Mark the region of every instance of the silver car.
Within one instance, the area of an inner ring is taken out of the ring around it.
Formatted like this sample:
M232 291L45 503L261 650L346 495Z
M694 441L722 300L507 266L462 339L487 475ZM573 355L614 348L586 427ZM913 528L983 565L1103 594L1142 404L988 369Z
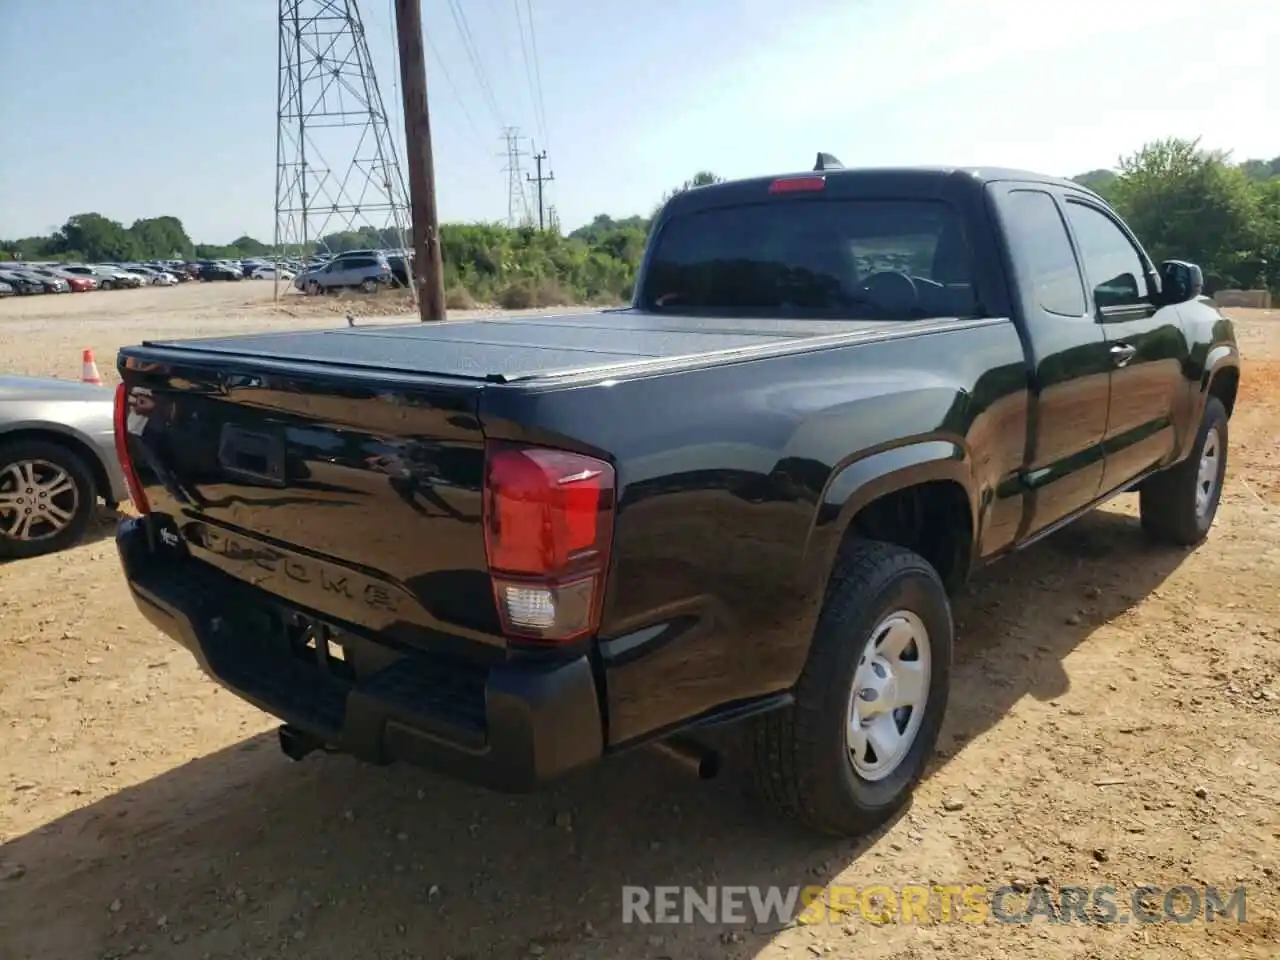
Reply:
M391 286L392 274L389 262L385 255L377 251L352 251L340 255L325 263L314 267L296 276L294 282L296 288L310 295L356 286L368 294Z
M127 487L115 452L113 423L114 397L111 389L65 380L0 375L0 559L33 557L67 548L80 540L92 520L99 497L111 507L128 500Z

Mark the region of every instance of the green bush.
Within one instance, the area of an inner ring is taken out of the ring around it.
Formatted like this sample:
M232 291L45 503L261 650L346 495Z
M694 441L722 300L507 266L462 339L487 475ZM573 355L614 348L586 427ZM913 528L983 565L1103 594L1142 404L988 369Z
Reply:
M498 305L505 309L515 310L532 308L536 306L536 293L533 283L526 279L512 281L499 291L497 298Z
M477 302L470 292L458 283L446 289L445 298L445 305L448 310L470 310L477 308Z

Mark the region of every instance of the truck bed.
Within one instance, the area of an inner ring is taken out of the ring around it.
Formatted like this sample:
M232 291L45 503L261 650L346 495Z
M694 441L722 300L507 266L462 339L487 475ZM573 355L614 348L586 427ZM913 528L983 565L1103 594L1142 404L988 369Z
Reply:
M190 340L146 341L148 348L285 362L361 368L391 374L426 375L502 383L548 376L563 376L663 360L693 359L728 353L766 353L811 339L837 340L902 324L861 321L684 317L620 310L593 313L514 318L471 319L429 324L387 324Z

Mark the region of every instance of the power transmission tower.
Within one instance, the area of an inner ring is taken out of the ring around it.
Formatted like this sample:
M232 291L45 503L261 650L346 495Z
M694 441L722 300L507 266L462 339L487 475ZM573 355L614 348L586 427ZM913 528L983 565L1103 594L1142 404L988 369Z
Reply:
M529 224L532 218L522 176L521 158L528 155L519 148L519 130L515 127L505 127L503 137L506 145L504 173L508 173L508 206L507 227L514 227L520 224Z
M372 228L371 246L405 250L409 216L405 185L368 47L357 0L279 0L277 164L275 249L277 258L288 254L308 256L317 248L327 250L325 238L334 233Z
M526 174L526 178L528 182L536 184L537 196L539 230L545 230L543 184L555 180L553 171L545 178L542 174L542 165L548 156L545 149L540 153L534 153L533 158L537 167L537 177Z

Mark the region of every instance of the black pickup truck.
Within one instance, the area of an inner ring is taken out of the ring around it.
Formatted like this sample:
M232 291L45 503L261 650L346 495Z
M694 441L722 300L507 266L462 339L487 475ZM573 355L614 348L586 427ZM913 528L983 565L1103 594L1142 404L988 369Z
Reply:
M282 719L281 744L293 759L327 748L381 763L409 760L491 788L521 791L624 748L653 744L709 773L714 760L698 729L743 720L763 792L785 812L822 831L858 834L885 820L908 798L933 750L947 702L954 633L948 595L976 568L1031 543L1121 491L1138 489L1144 530L1161 541L1193 546L1205 536L1218 507L1240 366L1232 326L1203 295L1200 268L1179 260L1155 265L1126 226L1099 196L1072 182L1003 169L842 169L823 154L814 170L690 189L668 202L655 221L630 308L585 314L387 325L144 344L119 353L118 446L139 514L118 529L118 554L139 609L228 689Z

